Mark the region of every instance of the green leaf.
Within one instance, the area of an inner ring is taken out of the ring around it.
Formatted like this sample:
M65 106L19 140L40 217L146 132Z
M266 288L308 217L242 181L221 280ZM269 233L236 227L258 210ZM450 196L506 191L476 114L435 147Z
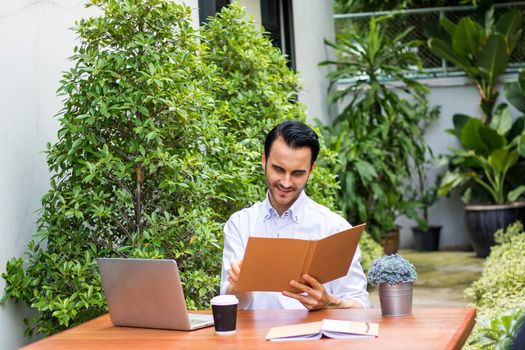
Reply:
M455 52L465 58L470 57L476 57L479 50L481 41L484 34L484 29L477 23L468 17L464 17L459 23L452 37L452 47Z
M451 37L453 36L457 28L457 25L446 17L441 17L440 20L440 24Z
M505 136L512 126L512 117L507 105L505 104L500 104L494 113L490 124L490 128L497 131L499 135Z
M495 31L501 33L504 37L508 38L510 42L514 41L514 37L517 36L517 33L520 28L522 24L522 17L521 13L517 10L511 10L501 15L496 23L495 27Z
M516 152L510 152L506 149L499 149L494 151L489 155L488 160L489 164L495 172L500 173L504 173L508 171L518 160L519 156Z
M356 168L361 178L364 183L369 183L375 180L376 179L378 175L373 165L366 161L359 160L355 162L355 164Z
M438 196L445 196L449 195L452 191L456 189L468 181L470 177L463 173L447 171L441 181L440 185L438 189Z
M523 133L517 140L517 152L518 152L520 156L525 157L525 136Z
M461 143L465 148L474 150L477 153L486 155L490 154L493 150L501 148L506 144L506 139L495 131L486 126L476 119L472 118L466 124L461 131L460 138Z
M431 38L428 43L429 48L432 52L440 57L453 63L466 72L470 76L474 76L478 73L478 68L471 65L468 60L463 57L459 56L454 50L451 45L442 40L434 38Z
M517 201L520 196L524 193L525 193L525 185L521 185L516 188L508 193L507 198L509 202L512 202Z
M504 38L500 33L491 34L488 39L484 44L482 43L477 59L477 63L481 77L485 80L487 85L490 86L494 85L497 77L505 70L508 64L510 56L510 49L506 43Z
M525 114L525 95L523 90L518 82L508 82L510 83L505 83L504 88L505 96L512 105L521 112Z
M521 116L515 120L511 128L506 136L507 138L508 143L511 143L517 137L518 137L522 134L525 129L525 116Z
M451 130L453 134L460 138L461 132L461 131L470 119L476 119L467 115L461 114L454 114L453 117L453 121L454 129Z
M353 173L351 172L347 172L345 175L345 190L346 192L351 198L355 196L355 177Z

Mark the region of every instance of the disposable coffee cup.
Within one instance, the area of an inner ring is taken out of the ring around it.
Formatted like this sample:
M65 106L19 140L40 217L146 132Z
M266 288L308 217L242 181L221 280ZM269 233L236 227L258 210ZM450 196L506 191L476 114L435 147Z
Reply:
M215 330L216 334L221 335L231 335L236 333L236 325L237 307L239 302L236 296L232 295L219 295L212 298L211 301Z

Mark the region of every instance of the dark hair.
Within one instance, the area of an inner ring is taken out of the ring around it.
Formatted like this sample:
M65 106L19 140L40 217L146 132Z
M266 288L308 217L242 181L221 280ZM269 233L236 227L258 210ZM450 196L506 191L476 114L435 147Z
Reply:
M280 136L290 148L296 148L309 147L312 155L311 161L311 165L313 165L317 158L320 148L317 134L307 125L298 121L284 121L271 130L266 137L264 148L266 159L269 158L271 147L274 141Z

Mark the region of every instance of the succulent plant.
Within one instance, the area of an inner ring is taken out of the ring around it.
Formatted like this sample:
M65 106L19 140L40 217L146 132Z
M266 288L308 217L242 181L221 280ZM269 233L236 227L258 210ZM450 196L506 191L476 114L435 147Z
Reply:
M369 271L368 276L368 281L372 284L377 285L386 283L390 285L406 282L413 282L418 277L414 265L401 255L395 254L383 256L375 260L372 267Z

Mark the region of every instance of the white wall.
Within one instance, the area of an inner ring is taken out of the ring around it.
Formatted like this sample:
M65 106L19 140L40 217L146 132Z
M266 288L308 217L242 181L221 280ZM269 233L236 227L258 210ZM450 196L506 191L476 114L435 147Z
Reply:
M192 15L191 20L192 20L193 28L194 28L198 29L199 25L199 19L198 4L198 0L174 0L174 1L179 3L183 3L190 7L192 11Z
M68 67L67 57L71 55L74 42L74 34L68 29L74 25L74 20L90 12L83 7L83 1L62 0L48 1L37 1L3 0L0 6L0 42L2 46L0 61L0 179L0 236L2 240L0 247L0 271L4 273L6 263L10 258L23 256L26 245L34 231L41 197L49 189L49 178L44 151L46 142L55 140L58 124L57 120L53 117L61 108L60 98L56 94L62 71ZM0 307L0 336L2 349L14 349L24 344L22 319L27 312L25 307L9 302ZM5 281L0 278L0 295L4 293Z
M293 0L293 13L296 62L297 70L303 83L304 90L299 94L299 101L307 106L307 110L311 117L311 121L317 118L325 123L330 123L330 119L329 108L327 102L327 92L329 81L325 78L330 68L326 66L324 67L319 67L319 62L329 59L333 59L333 52L325 47L324 42L324 38L333 41L334 37L333 10L331 1L307 0Z
M262 23L261 8L261 1L259 0L239 0L240 4L245 7L247 13L252 16L256 24L256 25L260 27Z

